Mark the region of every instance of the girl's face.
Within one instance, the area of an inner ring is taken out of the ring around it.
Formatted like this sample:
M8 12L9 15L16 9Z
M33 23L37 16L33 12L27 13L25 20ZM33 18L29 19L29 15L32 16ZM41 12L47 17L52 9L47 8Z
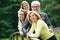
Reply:
M19 18L20 20L24 20L25 17L24 12L21 11L19 14Z
M36 22L37 20L37 16L33 13L31 13L30 16L30 21L32 22Z
M23 9L26 10L28 10L28 4L26 3L23 4Z

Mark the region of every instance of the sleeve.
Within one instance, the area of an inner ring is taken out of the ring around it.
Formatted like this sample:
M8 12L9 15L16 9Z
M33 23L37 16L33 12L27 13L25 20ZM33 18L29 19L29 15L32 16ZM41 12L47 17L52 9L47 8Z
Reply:
M45 21L49 28L49 29L53 29L53 27L50 20L47 15L46 13L45 16Z
M35 34L28 35L31 37L36 38L38 38L39 37L43 26L43 23L42 22L38 22L37 25L37 26Z
M32 23L32 26L29 32L29 33L33 33L34 31L34 27Z
M22 30L25 36L26 36L27 32L27 29L30 24L27 18L26 18L24 23L22 27L23 27Z
M19 32L22 32L22 25L19 19L18 22L18 28Z

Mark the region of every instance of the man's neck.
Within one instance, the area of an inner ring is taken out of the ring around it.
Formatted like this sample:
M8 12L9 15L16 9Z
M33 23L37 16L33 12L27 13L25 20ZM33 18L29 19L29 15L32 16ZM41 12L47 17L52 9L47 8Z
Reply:
M35 11L39 13L41 12L39 11ZM33 9L33 11L34 11L34 10Z

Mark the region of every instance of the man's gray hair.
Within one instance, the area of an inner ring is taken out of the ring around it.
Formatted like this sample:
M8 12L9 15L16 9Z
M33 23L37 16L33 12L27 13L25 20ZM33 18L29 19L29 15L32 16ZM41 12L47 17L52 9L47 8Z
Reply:
M38 1L32 1L31 6L35 4L38 4L40 7L40 2Z

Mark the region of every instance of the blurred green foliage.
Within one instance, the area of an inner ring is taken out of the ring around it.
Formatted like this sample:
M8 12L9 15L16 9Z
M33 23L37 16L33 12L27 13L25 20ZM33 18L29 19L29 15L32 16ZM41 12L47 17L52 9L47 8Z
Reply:
M18 31L17 27L18 21L17 11L19 10L20 6L20 5L23 0L0 0L0 38L3 37L9 37L11 33L16 32L14 31ZM40 8L41 6L41 11L42 11L48 14L49 17L54 27L59 27L60 26L59 22L60 24L60 0L40 0L39 1L41 4ZM35 0L25 0L28 1L29 4L33 1Z

